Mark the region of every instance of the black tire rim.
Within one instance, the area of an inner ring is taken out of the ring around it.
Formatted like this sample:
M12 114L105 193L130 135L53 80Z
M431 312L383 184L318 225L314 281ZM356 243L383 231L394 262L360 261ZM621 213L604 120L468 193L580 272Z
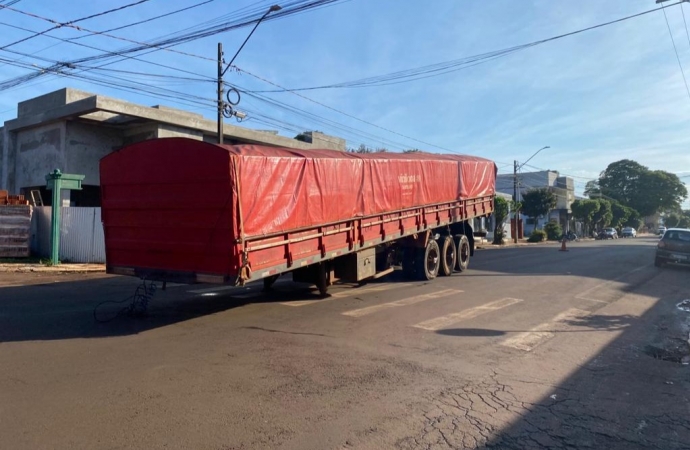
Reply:
M460 255L462 266L464 267L468 261L470 252L469 249L469 244L466 240L461 243Z
M450 244L450 246L448 242L445 243L445 261L447 269L448 272L452 272L453 268L455 264L455 255L454 246L451 240Z
M437 248L435 246L428 249L426 263L427 272L430 274L435 274L438 268L439 256Z

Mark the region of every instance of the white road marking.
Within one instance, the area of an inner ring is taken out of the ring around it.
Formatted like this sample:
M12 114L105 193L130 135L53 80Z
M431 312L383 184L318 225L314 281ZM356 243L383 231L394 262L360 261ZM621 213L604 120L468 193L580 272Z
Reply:
M282 302L281 304L286 306L299 307L339 299L365 294L381 292L393 289L408 287L414 285L411 283L387 283L385 284L379 284L374 286L350 288L339 291L326 298L310 300L301 300Z
M474 318L483 314L501 309L523 301L522 299L509 298L505 298L500 300L489 303L485 305L467 309L459 312L450 314L421 322L413 326L415 327L431 331L436 331L467 319Z
M584 317L590 314L588 311L573 308L565 311L559 314L549 321L541 324L533 328L528 332L521 333L502 342L501 345L529 352L542 343L554 337L555 331L565 328L565 321Z
M344 315L355 317L359 317L377 312L382 310L391 308L411 305L425 301L448 296L460 293L464 291L452 289L446 289L440 291L416 296L387 303L349 311L342 313Z

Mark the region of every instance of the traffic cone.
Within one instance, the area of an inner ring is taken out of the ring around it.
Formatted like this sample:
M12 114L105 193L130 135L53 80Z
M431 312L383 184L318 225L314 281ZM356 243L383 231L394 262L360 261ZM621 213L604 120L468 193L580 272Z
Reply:
M566 247L566 240L568 240L564 237L562 240L562 245L559 251L566 252L568 251Z

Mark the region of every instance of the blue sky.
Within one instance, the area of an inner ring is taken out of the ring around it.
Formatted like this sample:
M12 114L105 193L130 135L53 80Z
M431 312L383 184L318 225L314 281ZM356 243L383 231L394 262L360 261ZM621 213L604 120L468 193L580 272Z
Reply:
M494 60L436 77L385 86L262 94L311 115L287 110L245 94L238 108L250 112L245 126L261 129L279 129L282 135L293 136L301 130L319 130L346 138L350 146L366 145L391 149L418 148L435 152L451 151L479 155L496 160L502 173L512 171L512 160L524 161L542 146L551 146L529 162L533 167L553 169L576 178L578 191L610 163L627 157L652 168L690 176L690 102L662 11L530 48ZM292 88L332 84L457 59L547 38L655 8L654 0L582 0L575 2L493 0L484 2L389 0L348 0L321 9L262 23L234 65L281 86ZM113 75L183 93L174 99L116 89L73 78L51 75L2 91L0 98L0 122L16 116L16 102L67 86L147 104L165 104L216 117L213 103L216 45L223 42L228 60L249 32L247 27L174 47L197 58L162 50L140 58L172 69L129 59L106 67L111 69L207 79L191 81L100 71L89 72L100 77ZM266 8L276 1L216 0L180 14L111 33L122 38L143 42L248 8ZM21 61L41 67L49 63L35 57L64 61L100 52L55 40L50 37L73 38L87 33L64 27L6 49L34 55ZM52 2L21 0L13 8L63 22L132 2L133 0ZM203 0L152 0L122 11L79 23L80 27L100 31L199 3ZM1 47L31 34L10 26L39 31L52 27L48 22L8 10L0 10ZM690 41L679 5L666 10L685 74L690 79ZM113 52L132 43L105 36L89 36L77 42ZM248 90L274 89L272 85L248 75L228 72L226 80ZM0 81L33 71L0 63ZM1 58L17 59L22 57L0 50ZM690 5L685 6L686 17L690 21ZM191 102L184 94L199 97Z

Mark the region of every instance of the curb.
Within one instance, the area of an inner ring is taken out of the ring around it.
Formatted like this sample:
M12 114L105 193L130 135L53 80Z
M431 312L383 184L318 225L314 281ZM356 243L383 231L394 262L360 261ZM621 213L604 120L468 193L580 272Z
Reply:
M0 272L21 273L105 273L105 265L99 264L61 264L57 266L46 266L39 264L0 264Z

